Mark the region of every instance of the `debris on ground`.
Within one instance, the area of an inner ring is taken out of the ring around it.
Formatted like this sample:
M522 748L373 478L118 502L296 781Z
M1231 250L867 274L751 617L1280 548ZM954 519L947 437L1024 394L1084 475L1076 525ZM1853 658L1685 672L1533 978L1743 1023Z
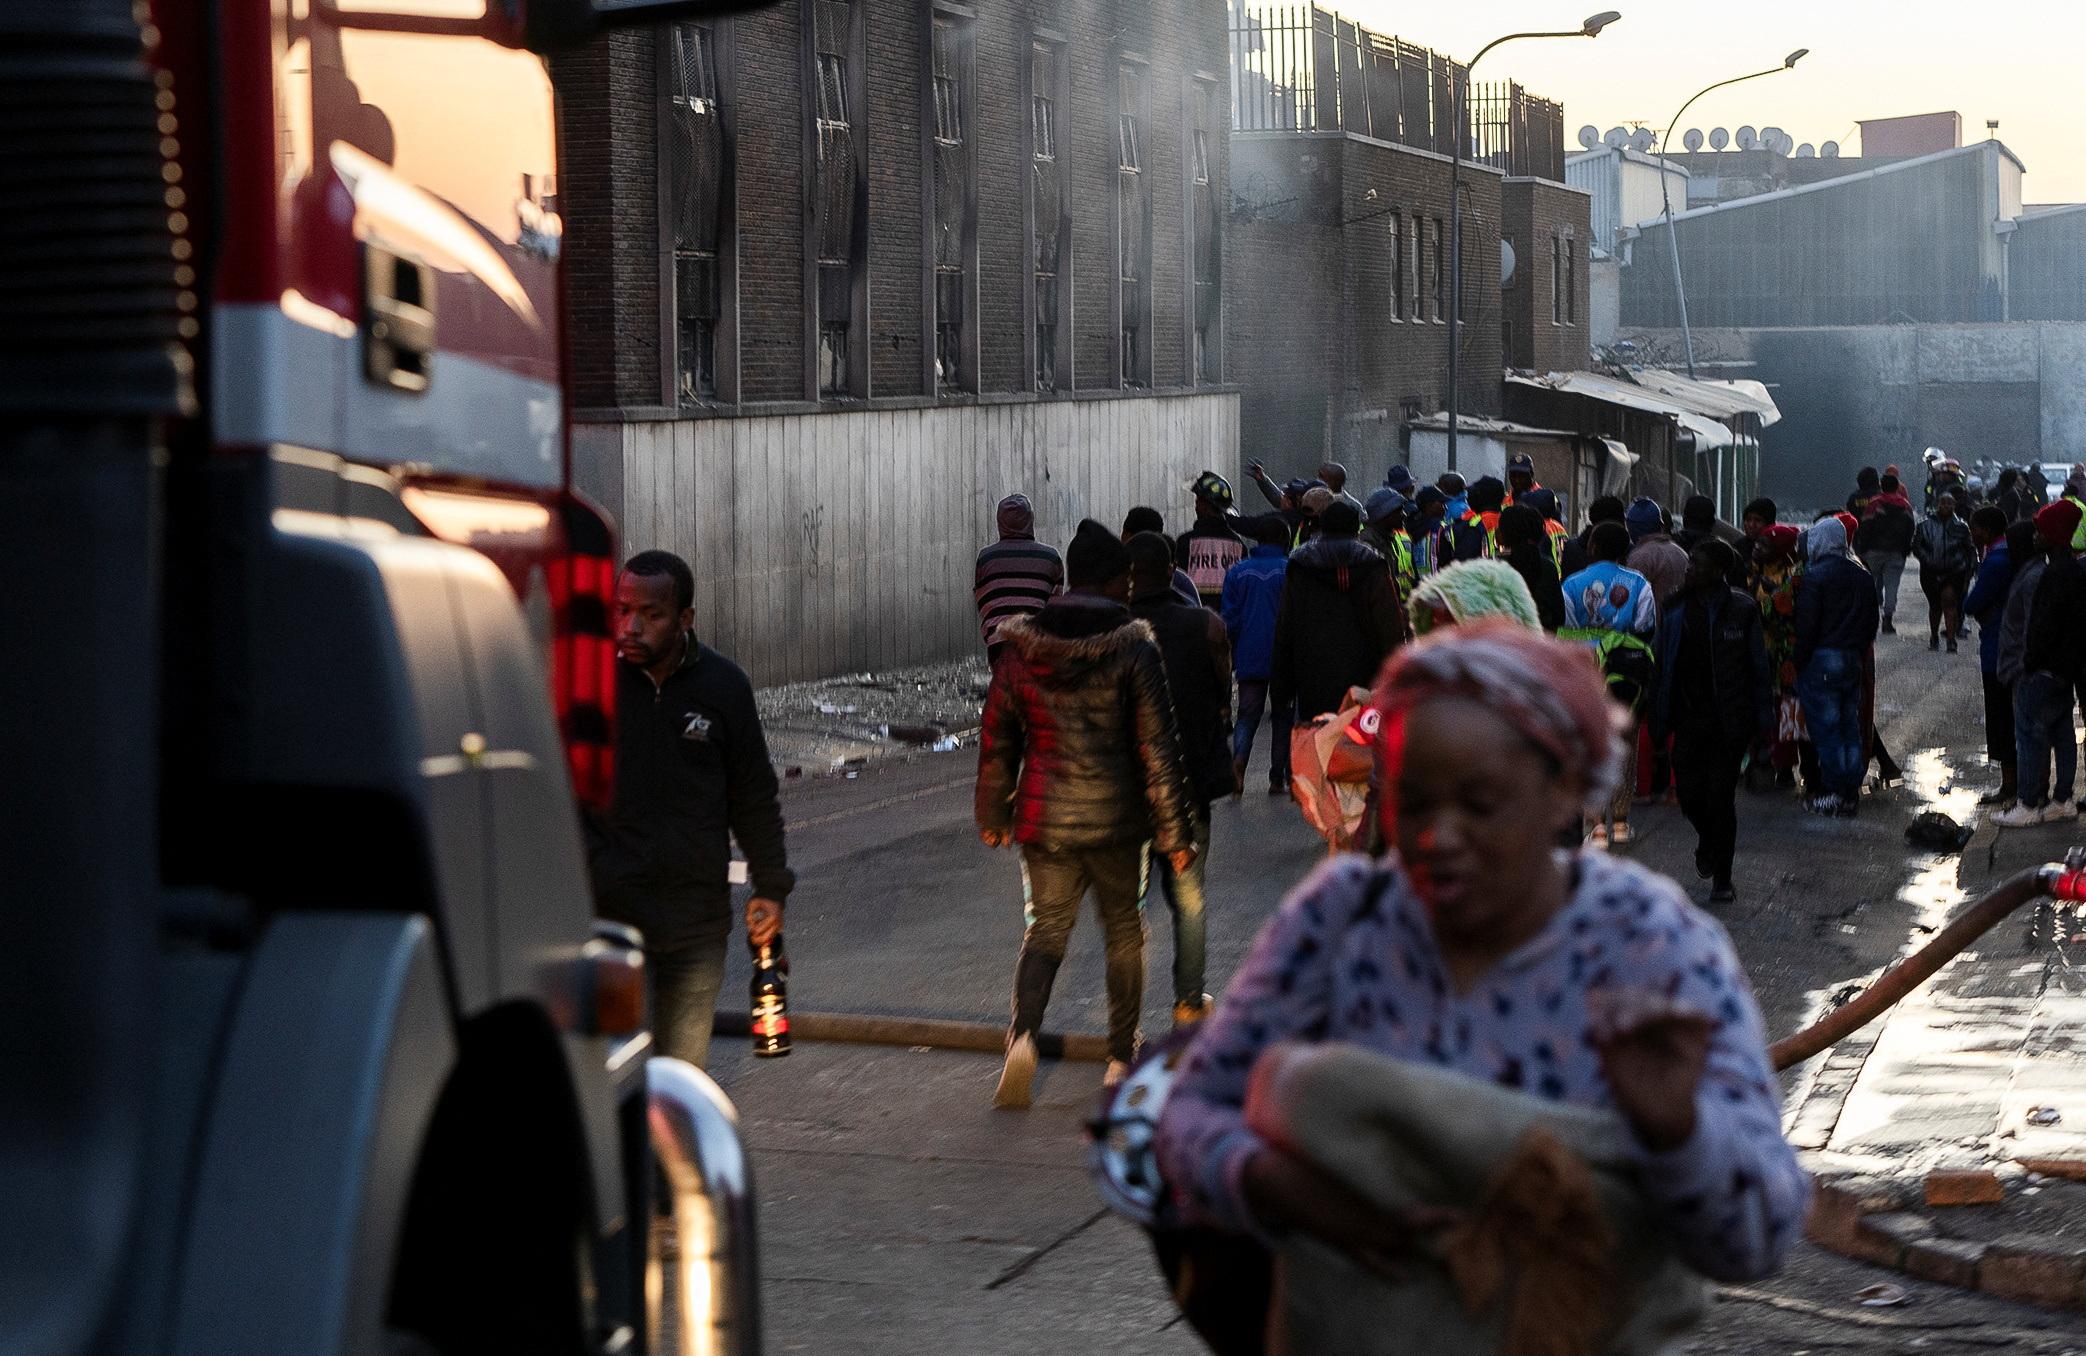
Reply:
M827 679L762 688L755 693L773 763L784 778L830 775L853 776L872 761L954 752L974 743L991 674L982 656L925 666L848 674Z

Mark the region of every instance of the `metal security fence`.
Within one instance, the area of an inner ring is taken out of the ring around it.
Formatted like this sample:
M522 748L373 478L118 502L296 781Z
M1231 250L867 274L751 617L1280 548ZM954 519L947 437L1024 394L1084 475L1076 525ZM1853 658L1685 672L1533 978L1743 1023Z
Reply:
M1344 131L1447 155L1453 151L1455 81L1467 81L1467 67L1437 52L1363 27L1316 5L1244 5L1234 9L1230 34L1232 101L1236 131ZM1469 122L1462 145L1467 157L1508 172L1562 180L1564 148L1562 107L1509 83L1468 86Z

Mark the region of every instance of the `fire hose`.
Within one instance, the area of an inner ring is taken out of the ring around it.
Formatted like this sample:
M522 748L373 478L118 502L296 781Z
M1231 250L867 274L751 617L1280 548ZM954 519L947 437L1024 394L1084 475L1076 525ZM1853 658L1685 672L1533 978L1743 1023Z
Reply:
M1865 990L1812 1025L1774 1043L1768 1053L1777 1072L1816 1056L1882 1014L2023 904L2046 896L2064 902L2086 902L2086 848L2072 848L2064 861L2025 870L2004 881L1959 915L1918 950L1885 972Z

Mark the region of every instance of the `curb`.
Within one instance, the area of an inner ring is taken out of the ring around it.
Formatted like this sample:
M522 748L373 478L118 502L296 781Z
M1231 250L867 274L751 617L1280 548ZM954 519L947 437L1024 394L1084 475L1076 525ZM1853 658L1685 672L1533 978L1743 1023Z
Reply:
M1805 1231L1811 1242L1843 1256L1908 1274L1919 1279L2052 1308L2086 1311L2086 1241L2022 1231L1990 1242L1948 1238L1919 1210L1924 1192L1921 1183L1850 1175L1819 1179Z

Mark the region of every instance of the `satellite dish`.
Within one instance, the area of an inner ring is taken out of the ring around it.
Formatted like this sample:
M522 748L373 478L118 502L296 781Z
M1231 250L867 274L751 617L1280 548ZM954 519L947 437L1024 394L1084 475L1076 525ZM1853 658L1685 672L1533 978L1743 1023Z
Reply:
M1600 131L1595 125L1586 125L1579 130L1577 138L1579 145L1585 149L1596 149L1602 144Z
M1640 152L1649 151L1656 141L1656 135L1648 128L1640 128L1630 137L1629 144L1631 149Z
M1704 143L1704 133L1699 129L1690 129L1683 135L1683 146L1691 153L1700 151Z
M1820 157L1827 159L1838 159L1841 154L1841 148L1839 143L1835 141L1826 141L1820 148Z
M1755 129L1750 125L1743 125L1736 132L1736 146L1743 151L1750 151L1760 148L1760 138Z
M1816 149L1812 143L1803 143L1796 149L1795 156L1800 159L1810 159L1816 157Z
M1500 286L1504 288L1511 285L1514 279L1517 265L1517 256L1510 241L1503 237L1499 240L1500 256Z
M1608 130L1603 139L1605 144L1611 148L1620 149L1628 144L1630 135L1626 128L1618 126Z
M1773 154L1778 155L1782 153L1780 144L1784 134L1780 128L1769 126L1760 129L1757 138L1761 147Z
M1722 151L1730 144L1731 138L1729 131L1721 126L1711 132L1709 138L1709 144L1714 151Z

